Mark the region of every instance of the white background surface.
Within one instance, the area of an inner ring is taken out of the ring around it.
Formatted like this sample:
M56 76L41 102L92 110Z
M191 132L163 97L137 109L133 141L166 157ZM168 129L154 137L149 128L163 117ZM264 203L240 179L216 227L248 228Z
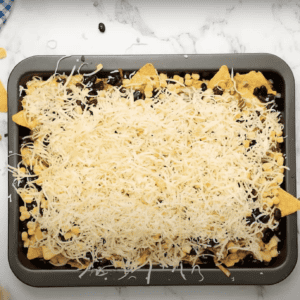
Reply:
M70 0L53 1L41 0L20 0L15 2L12 12L6 24L0 32L0 46L7 49L7 58L0 61L0 79L6 86L9 75L15 65L25 58L33 55L50 54L66 55L75 54L108 54L215 53L254 53L263 52L277 55L286 61L292 69L296 80L296 124L300 117L299 106L300 91L297 87L300 81L300 1L294 1L260 1L256 0L240 1L125 1L116 0L108 2L99 0L88 1ZM291 275L281 283L273 286L238 286L234 287L218 286L136 287L115 288L111 287L93 288L35 288L27 286L19 281L10 270L7 257L7 138L3 137L7 130L7 114L0 113L0 133L3 139L0 143L0 284L11 293L13 299L149 299L154 297L164 299L277 299L295 299L300 297L300 266L299 262ZM98 31L98 22L105 22L107 32L103 34ZM297 150L300 145L300 129L297 123ZM297 170L298 183L300 178L300 165ZM299 154L296 159L299 163ZM300 191L298 184L296 189Z

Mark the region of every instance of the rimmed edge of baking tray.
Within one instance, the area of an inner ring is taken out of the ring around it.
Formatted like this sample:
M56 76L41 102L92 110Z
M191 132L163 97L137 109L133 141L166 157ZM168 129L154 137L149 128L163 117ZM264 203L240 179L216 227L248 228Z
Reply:
M293 73L287 64L280 58L271 54L257 53L253 54L209 54L177 55L126 55L122 56L98 55L83 56L79 55L73 55L62 60L57 71L69 73L75 64L77 69L83 62L87 63L81 69L87 73L92 72L100 61L104 66L104 71L110 71L120 68L124 70L137 70L146 63L150 62L159 70L195 70L216 71L224 64L238 72L254 70L276 72L281 75L285 83L285 108L284 112L285 128L288 132L285 142L287 156L286 165L291 169L285 174L286 190L293 195L296 195L296 165L295 142L295 83ZM87 271L80 279L79 275L84 271L70 270L35 270L24 267L18 257L18 219L19 215L17 195L12 186L13 178L10 172L8 176L9 194L9 226L8 257L10 266L16 277L26 284L37 287L80 286L132 286L147 285L148 269L141 269L131 274L137 278L135 279L129 275L123 280L118 280L124 274L123 270L109 270L106 276L97 276L95 271ZM287 246L286 258L282 264L275 268L245 268L241 269L229 268L231 275L228 279L219 269L201 269L201 276L196 269L193 275L190 269L182 269L187 280L183 279L180 273L180 268L172 272L172 269L153 269L151 273L150 285L266 285L278 283L286 278L293 270L297 261L297 217L296 213L286 218L287 228L286 242ZM9 154L18 153L18 140L19 130L17 125L11 121L11 116L18 111L19 87L19 79L26 74L34 72L41 72L50 73L54 72L57 62L62 56L33 56L22 61L16 65L10 75L8 83L8 123L9 141L8 146ZM15 166L18 158L12 154L9 158L9 165Z

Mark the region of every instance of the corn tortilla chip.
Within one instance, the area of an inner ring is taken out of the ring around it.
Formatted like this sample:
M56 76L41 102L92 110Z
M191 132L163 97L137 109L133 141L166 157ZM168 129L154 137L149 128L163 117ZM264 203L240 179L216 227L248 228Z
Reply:
M215 75L209 82L207 87L211 89L212 89L216 86L218 86L222 88L223 89L229 89L234 86L230 76L228 68L226 65L223 65Z
M278 197L280 201L278 205L277 206L281 211L281 216L283 217L294 213L300 210L300 201L295 197L288 193L282 189L279 189L279 193Z
M1 81L0 82L0 112L7 112L7 92L3 85Z
M25 111L23 110L21 111L19 111L16 115L15 113L12 117L12 119L16 124L29 128L29 125L25 117Z
M45 246L42 247L43 256L45 260L49 260L55 256L56 254L53 253Z
M271 94L276 95L276 91L273 90L272 87L271 83L267 80L261 72L252 71L250 72L242 75L238 73L235 75L234 79L236 83L236 87L238 91L242 94L243 97L248 98L254 98L253 92L256 87L261 87L263 84L267 89L268 94Z
M27 255L27 258L30 260L37 258L42 258L43 256L43 252L41 247L37 248L29 247Z
M144 65L132 78L130 81L130 84L136 84L135 87L141 89L143 89L146 85L148 83L152 85L152 84L156 87L160 86L159 85L159 78L157 72L157 71L151 63L147 63L149 64Z
M7 55L6 50L4 48L0 48L0 59L2 59L6 57Z

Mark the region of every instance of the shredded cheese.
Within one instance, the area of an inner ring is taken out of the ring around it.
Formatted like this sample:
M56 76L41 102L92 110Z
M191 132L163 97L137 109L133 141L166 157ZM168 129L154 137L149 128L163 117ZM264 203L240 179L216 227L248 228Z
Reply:
M42 240L36 241L34 247L46 246L52 253L61 254L72 260L86 257L87 252L91 253L94 261L100 258L110 259L115 265L125 258L126 263L121 262L125 269L136 270L149 262L150 266L147 282L153 265L174 266L173 272L181 262L181 274L184 279L182 259L186 254L183 250L195 248L199 257L205 248L213 248L218 261L227 256L226 244L230 241L240 241L235 248L259 254L262 230L277 224L272 217L267 224L259 222L247 225L246 216L257 207L264 214L272 215L275 208L265 204L262 194L269 192L282 174L272 150L278 145L271 137L271 131L281 132L284 126L278 122L279 113L258 101L243 99L248 106L241 111L238 99L228 93L215 96L209 88L204 92L200 89L182 87L180 95L166 88L161 90L164 99L134 102L133 90L129 88L121 93L118 88L102 91L96 97L97 105L89 106L89 88L79 89L72 81L74 69L64 85L56 82L56 73L45 82L35 77L27 86L27 93L22 102L27 120L35 120L37 125L30 138L36 142L25 145L29 152L26 158L31 166L40 164L37 182L42 188L39 192L29 181L24 188L17 189L20 195L30 188L39 209L45 200L48 206L43 208L43 215L36 216L36 222L47 231ZM11 169L19 179L31 175L19 173L20 167ZM255 138L257 144L244 146L248 136ZM262 161L269 163L266 171L262 166ZM78 101L86 106L78 111ZM69 233L74 226L78 229L76 234ZM72 237L64 241L60 238L65 235ZM259 198L254 202L253 189ZM211 239L215 242L215 246L210 246Z

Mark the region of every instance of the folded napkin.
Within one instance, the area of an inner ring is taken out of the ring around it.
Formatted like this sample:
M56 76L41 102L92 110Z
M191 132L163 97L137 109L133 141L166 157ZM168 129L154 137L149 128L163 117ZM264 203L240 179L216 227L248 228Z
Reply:
M4 24L5 24L8 17L10 13L14 0L0 0L0 30Z

